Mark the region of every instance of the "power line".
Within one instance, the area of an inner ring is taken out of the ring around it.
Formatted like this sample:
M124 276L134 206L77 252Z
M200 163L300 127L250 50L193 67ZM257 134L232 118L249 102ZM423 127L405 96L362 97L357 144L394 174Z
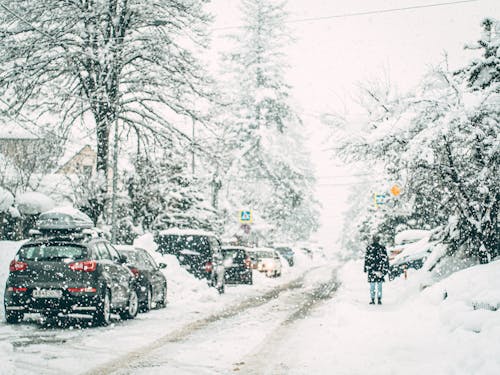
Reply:
M389 13L421 9L438 7L461 4L478 2L480 0L461 0L455 1L448 2L427 4L404 7L382 9L367 11L352 12L340 14L331 15L327 16L304 18L294 19L283 22L286 24L292 24L326 20L340 18L345 18L369 15ZM226 30L235 29L239 29L247 26L241 25L236 25L234 26L230 26L220 27L212 29L214 31Z

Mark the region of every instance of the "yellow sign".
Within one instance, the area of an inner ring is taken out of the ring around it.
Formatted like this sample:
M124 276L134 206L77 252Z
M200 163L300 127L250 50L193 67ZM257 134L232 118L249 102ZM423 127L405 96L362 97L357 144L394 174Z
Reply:
M401 194L401 188L396 184L395 184L391 187L390 191L393 196L397 196Z

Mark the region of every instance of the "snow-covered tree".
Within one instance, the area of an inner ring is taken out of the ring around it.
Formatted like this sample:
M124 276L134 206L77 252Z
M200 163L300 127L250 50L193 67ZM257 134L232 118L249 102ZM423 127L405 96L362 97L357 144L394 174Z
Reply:
M242 0L243 26L233 38L235 47L226 57L226 81L232 90L228 94L232 115L224 117L224 148L230 151L225 176L236 194L231 195L231 204L234 212L245 207L253 208L260 219L275 229L271 235L277 239L288 239L307 238L318 226L317 205L313 198L314 179L308 157L303 145L304 127L297 113L293 110L289 86L286 82L285 74L287 67L284 49L291 41L284 22L287 16L285 9L286 2L267 0Z
M462 249L464 253L484 259L489 255L495 256L499 249L498 223L500 196L500 186L498 182L500 159L500 138L498 125L500 121L500 100L498 74L500 68L499 53L499 35L492 30L498 30L498 21L488 20L483 23L486 35L478 44L484 54L459 72L450 72L445 63L431 71L413 95L392 100L382 106L390 109L381 117L372 118L364 132L354 137L349 137L341 148L344 156L351 159L375 159L383 163L388 174L405 181L405 194L400 203L412 202L412 216L432 226L440 224L446 226L447 238L452 244L451 250Z
M173 113L197 117L194 102L210 96L207 89L207 75L196 59L194 51L206 45L205 27L209 19L203 8L207 0L67 0L4 0L0 5L0 96L7 102L11 113L28 113L30 117L48 115L56 118L67 127L81 120L89 127L94 125L97 142L97 169L107 182L110 131L116 121L136 134L138 138L163 136L168 138L182 136L168 119L168 114Z
M174 227L218 230L218 220L215 212L200 192L200 188L188 170L188 166L184 159L171 153L166 152L160 155L151 156L139 155L134 162L135 172L129 176L127 183L128 194L134 223L146 230L160 230Z

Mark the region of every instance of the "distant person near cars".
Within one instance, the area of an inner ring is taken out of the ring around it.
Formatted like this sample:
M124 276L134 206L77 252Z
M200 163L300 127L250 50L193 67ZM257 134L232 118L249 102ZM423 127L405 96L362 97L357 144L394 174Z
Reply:
M372 237L372 243L367 248L365 257L364 270L368 275L368 281L370 284L370 295L371 299L370 304L375 304L375 288L377 288L377 298L378 304L382 304L382 284L384 281L384 276L389 272L389 262L386 248L380 244L380 238L377 234Z

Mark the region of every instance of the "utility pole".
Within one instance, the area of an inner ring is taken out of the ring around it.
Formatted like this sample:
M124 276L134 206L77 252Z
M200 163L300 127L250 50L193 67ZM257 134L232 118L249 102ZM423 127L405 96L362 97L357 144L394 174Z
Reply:
M118 164L117 166L118 160L118 115L115 121L114 145L113 158L113 166L112 189L112 217L111 242L116 244L117 234L117 226L116 219L117 215L116 210L117 191L118 169Z

